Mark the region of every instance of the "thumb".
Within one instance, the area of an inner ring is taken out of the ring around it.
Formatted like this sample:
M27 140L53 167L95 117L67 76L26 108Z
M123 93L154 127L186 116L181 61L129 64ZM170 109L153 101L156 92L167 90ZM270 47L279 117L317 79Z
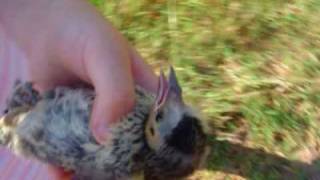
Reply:
M131 110L134 104L134 82L132 75L130 57L125 41L112 27L107 33L103 31L102 33L94 33L96 37L91 38L85 51L84 64L89 80L94 87L95 88L96 96L91 115L90 126L92 132L94 136L99 143L104 143L108 137L113 122L117 121Z
M128 113L133 105L134 101L133 96L130 92L120 90L115 94L105 94L107 92L97 93L95 100L91 117L91 122L90 124L92 132L97 141L102 144L107 141L106 140L110 138L110 132L113 124L120 119L123 115Z

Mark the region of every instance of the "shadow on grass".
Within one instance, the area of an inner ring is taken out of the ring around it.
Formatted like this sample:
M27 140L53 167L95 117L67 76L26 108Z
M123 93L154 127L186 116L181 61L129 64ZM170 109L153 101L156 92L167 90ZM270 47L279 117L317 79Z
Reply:
M309 164L299 161L290 160L277 155L271 154L259 149L254 149L246 147L226 141L219 141L215 140L210 142L211 148L211 154L209 155L209 159L208 170L217 171L221 171L227 173L238 175L249 179L260 180L280 179L287 180L285 179L292 180L320 180L320 159L315 161L311 164Z

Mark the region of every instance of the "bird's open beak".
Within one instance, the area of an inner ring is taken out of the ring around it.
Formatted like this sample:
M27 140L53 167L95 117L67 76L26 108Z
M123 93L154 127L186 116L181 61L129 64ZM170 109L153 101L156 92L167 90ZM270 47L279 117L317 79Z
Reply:
M165 76L162 70L161 69L158 82L158 86L157 95L156 97L154 110L157 111L162 108L168 96L169 90L169 86L168 81L167 81Z
M176 102L178 104L184 104L183 101L182 94L182 90L179 84L177 79L176 74L172 66L170 67L169 78L169 82L166 78L162 70L161 69L160 74L158 82L158 89L155 103L154 110L157 111L162 108L165 103L169 98Z

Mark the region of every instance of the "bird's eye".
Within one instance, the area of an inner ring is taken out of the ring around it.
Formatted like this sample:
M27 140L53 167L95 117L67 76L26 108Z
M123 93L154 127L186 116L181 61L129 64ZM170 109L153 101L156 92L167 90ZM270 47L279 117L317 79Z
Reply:
M151 126L150 131L150 132L153 137L154 133L154 128L152 127Z
M159 122L163 117L163 112L161 110L158 114L157 112L156 119L156 121Z

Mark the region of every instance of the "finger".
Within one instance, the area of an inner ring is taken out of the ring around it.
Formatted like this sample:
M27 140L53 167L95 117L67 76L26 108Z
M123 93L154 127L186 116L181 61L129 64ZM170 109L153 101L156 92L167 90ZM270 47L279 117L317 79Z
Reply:
M56 167L49 165L47 165L48 171L54 180L70 180L72 177L72 175L74 173L66 171L61 168Z
M129 47L132 63L132 71L136 84L138 84L148 90L153 91L151 92L156 92L157 88L158 79L154 72L152 70L151 66L144 61L139 53L131 46Z
M92 38L85 51L85 59L84 61L88 76L94 87L97 95L94 103L90 125L94 135L98 142L102 143L106 141L111 124L113 122L120 119L120 117L127 113L131 110L134 103L134 88L129 53L124 45L126 44L120 35L113 29L108 29L106 33L102 32L99 36Z

